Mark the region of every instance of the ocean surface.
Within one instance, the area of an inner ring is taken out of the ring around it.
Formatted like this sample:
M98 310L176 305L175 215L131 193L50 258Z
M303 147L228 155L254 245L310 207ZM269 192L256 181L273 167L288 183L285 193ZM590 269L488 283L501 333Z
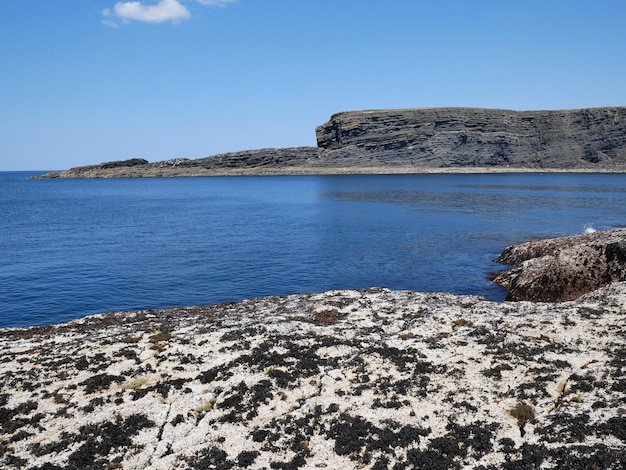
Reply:
M599 230L626 226L626 176L613 174L465 174L374 176L215 177L201 178L62 180L30 180L31 172L0 172L0 327L52 324L100 312L220 303L261 296L378 286L390 288L483 295L495 300L503 300L505 291L488 280L489 273L504 268L492 261L508 245L533 239L580 233L591 227Z

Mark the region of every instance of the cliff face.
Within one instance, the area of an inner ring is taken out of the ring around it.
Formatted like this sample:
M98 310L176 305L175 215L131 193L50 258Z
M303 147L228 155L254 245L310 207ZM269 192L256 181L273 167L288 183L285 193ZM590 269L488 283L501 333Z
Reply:
M330 121L316 129L318 146L326 150L325 158L353 166L374 161L386 165L398 164L437 167L475 166L480 167L499 166L566 169L595 167L608 169L626 166L626 108L621 107L552 111L516 111L492 109L452 108L439 108L346 112L333 115Z
M427 171L461 171L473 171L544 170L626 171L626 106L588 109L555 111L519 111L466 108L436 108L345 112L333 115L329 121L316 129L318 147L274 148L227 153L194 160L179 158L153 163L140 159L106 163L49 173L38 178L150 177L174 176L371 173L411 173Z

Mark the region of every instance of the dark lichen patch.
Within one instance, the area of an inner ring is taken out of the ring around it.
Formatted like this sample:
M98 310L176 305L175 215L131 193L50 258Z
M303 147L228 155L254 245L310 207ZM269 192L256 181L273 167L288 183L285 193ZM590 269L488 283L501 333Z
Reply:
M583 375L577 374L571 374L568 379L568 389L570 394L591 392L600 385L593 374L587 374Z
M343 414L329 427L328 438L335 438L335 453L347 456L358 465L369 465L372 455L379 456L373 468L385 468L393 457L397 462L393 468L443 468L460 468L463 461L469 455L478 459L493 450L494 433L500 426L496 423L488 424L480 422L464 426L451 421L446 425L446 435L433 437L423 446L417 447L419 443L432 434L431 429L402 425L392 422L380 423L385 426L377 426L360 418ZM403 459L404 449L408 449ZM420 450L424 446L428 450Z
M321 406L316 406L303 416L297 418L289 413L279 418L272 419L265 427L252 430L249 435L254 442L262 444L261 451L273 453L288 451L291 455L291 459L284 461L272 461L274 468L298 468L305 464L307 458L310 454L309 442L314 435L320 433L324 425L324 413Z
M88 368L89 366L89 362L84 354L76 360L75 364L75 368L78 370L84 370Z
M256 451L243 451L238 454L237 459L237 465L242 468L247 468L251 466L260 454L260 452Z
M394 467L394 468L403 469L411 468L418 469L441 470L448 470L461 468L459 463L455 462L454 457L448 454L444 454L438 449L425 450L411 449L407 452L406 461ZM382 465L378 467L382 470L388 468L385 463L389 460L387 459Z
M384 401L379 398L375 398L371 405L373 409L379 408L392 409L398 409L411 403L405 400L401 401L401 399L396 395Z
M278 470L293 470L298 469L304 466L306 462L306 457L300 454L296 454L291 460L287 461L274 461L270 462L270 468Z
M127 347L120 349L119 354L125 358L131 360L136 361L134 362L139 363L141 362L137 353L134 349Z
M597 429L599 434L609 436L613 436L622 441L626 443L626 417L623 415L616 417L611 417L604 423L597 425Z
M338 345L337 340L332 338L317 338L313 345L308 344L308 338L303 338L299 341L291 337L279 336L281 337L271 337L257 345L247 354L241 355L229 366L233 367L242 365L255 372L269 372L270 377L274 379L279 387L295 387L303 380L319 374L321 369L338 366L338 359L321 357L316 351L320 348Z
M578 308L578 313L581 318L589 320L596 319L600 318L604 313L604 310L589 306L585 305Z
M619 469L626 468L626 453L621 449L611 448L603 444L596 444L591 446L583 445L574 445L559 447L550 447L540 444L523 444L518 450L507 455L508 460L500 467L505 470L536 469L565 469L572 470Z
M229 459L227 453L223 450L216 446L212 446L201 451L195 456L184 459L190 468L201 470L209 469L222 470L228 470L233 468L238 464L234 461Z
M91 394L96 392L100 392L109 388L112 383L117 383L119 384L124 382L124 378L120 376L117 376L109 374L99 374L91 377L78 384L85 387L84 390L86 394Z
M529 374L530 376L528 381L516 385L508 395L514 396L516 399L525 400L537 401L541 399L551 398L552 394L550 388L558 376L556 374L546 375L535 375Z
M535 432L543 437L541 438L547 442L563 442L568 443L584 441L586 437L595 435L594 427L589 425L590 419L587 414L574 415L567 413L560 413L549 416L544 425L536 427Z
M431 430L405 425L394 431L393 426L379 427L358 416L343 413L331 420L325 436L335 441L334 450L338 455L345 456L358 463L365 465L369 463L368 458L372 453L378 453L393 454L395 448L402 448L412 445L419 444L420 439L430 434Z
M154 427L155 423L142 414L136 414L123 418L119 415L110 421L97 424L81 426L77 433L62 432L59 441L44 444L36 443L30 447L31 453L36 456L54 456L74 447L76 448L67 456L67 460L62 468L75 469L116 468L112 463L121 463L123 454L133 445L133 439L142 429Z
M31 412L38 409L38 403L34 401L27 401L20 404L14 408L9 408L3 405L0 409L0 428L4 434L11 434L22 427L31 423L31 418L27 417L31 414Z
M111 359L107 357L104 353L97 353L88 358L89 370L93 372L98 372L106 369L112 364Z
M268 403L273 397L272 386L270 380L263 380L253 385L249 386L243 381L228 391L223 393L223 397L216 401L215 406L216 410L230 410L219 418L219 422L244 422L258 416L258 408L262 405Z
M240 346L242 341L247 338L261 337L267 332L267 328L260 326L249 326L241 328L234 328L229 330L222 334L220 338L220 343L234 343L228 347L237 350L241 350Z
M181 390L184 384L187 383L187 379L178 379L158 381L151 385L146 385L143 380L129 383L129 388L131 388L130 394L133 401L140 399L151 393L158 395L164 399L168 398L171 389Z
M209 384L216 380L225 380L229 379L232 375L231 367L227 365L221 365L223 366L212 367L202 372L196 376L195 380L197 380L202 384Z
M502 371L509 371L514 369L508 363L499 363L488 369L483 369L481 372L484 376L492 379L498 381L502 379Z

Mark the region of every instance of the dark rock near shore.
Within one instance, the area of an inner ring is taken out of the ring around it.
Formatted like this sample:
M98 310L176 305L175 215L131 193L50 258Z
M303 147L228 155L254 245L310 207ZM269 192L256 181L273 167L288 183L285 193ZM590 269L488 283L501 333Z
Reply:
M626 280L626 229L617 229L607 231L541 240L524 243L506 248L496 262L517 265L511 269L496 274L492 280L508 289L507 300L525 300L545 302L559 302L573 300L585 294L614 282Z
M152 163L142 159L135 159L74 168L64 171L52 172L37 178L153 177L173 176L368 173L405 173L431 171L512 171L517 170L626 171L626 106L572 110L548 111L520 111L472 108L433 108L342 112L332 116L330 120L316 129L318 147L275 148L227 153L194 160L178 158Z

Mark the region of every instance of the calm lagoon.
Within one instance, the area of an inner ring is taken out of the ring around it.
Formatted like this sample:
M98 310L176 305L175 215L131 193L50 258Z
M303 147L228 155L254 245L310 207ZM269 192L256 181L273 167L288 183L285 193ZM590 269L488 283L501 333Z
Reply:
M489 273L502 268L491 261L508 245L533 239L580 233L590 226L598 230L626 226L626 175L614 174L440 174L416 175L168 178L158 179L28 180L35 172L0 172L0 327L51 324L101 312L218 303L254 297L349 288L377 287L483 295L501 301L506 293L488 280Z

